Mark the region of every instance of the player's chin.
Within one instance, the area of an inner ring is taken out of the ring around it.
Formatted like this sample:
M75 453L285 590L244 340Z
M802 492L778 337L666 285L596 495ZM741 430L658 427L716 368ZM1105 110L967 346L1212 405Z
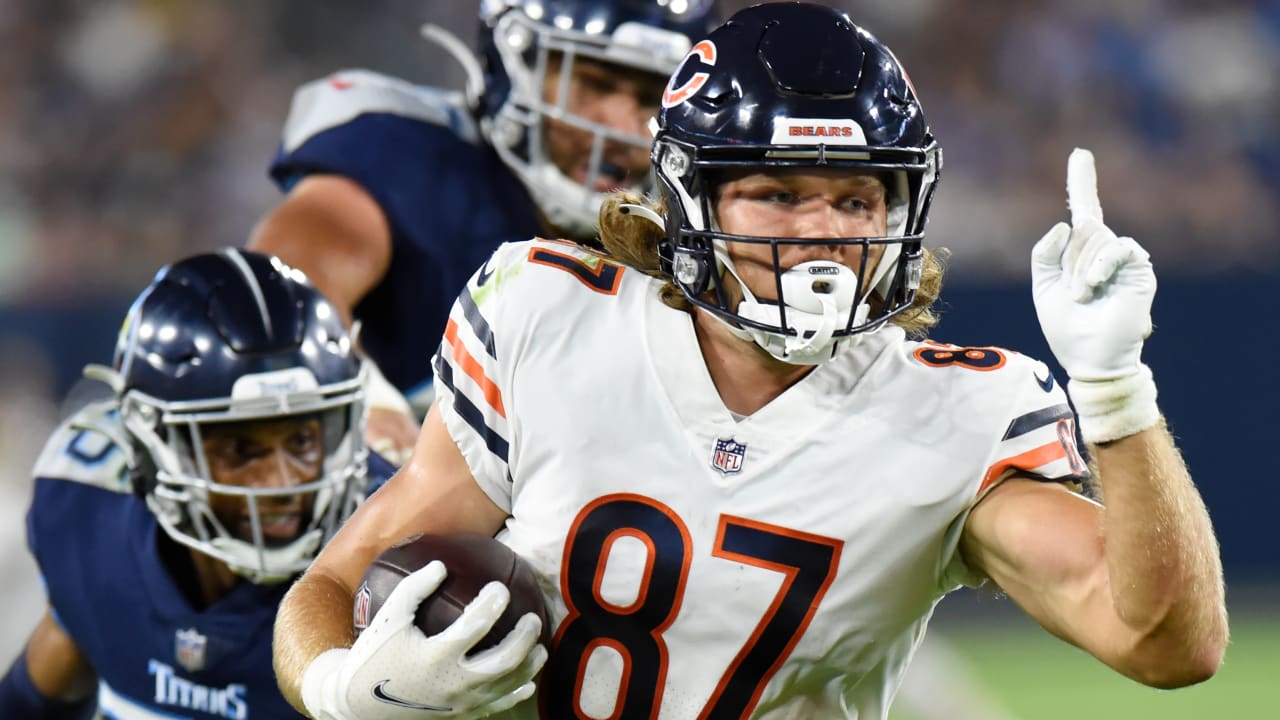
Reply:
M633 187L630 177L642 177L647 168L632 172L623 166L603 161L594 173L587 162L580 163L574 167L569 175L577 184L588 187L594 192L603 193L609 193L624 190Z
M288 544L297 538L302 528L303 520L301 512L290 513L263 513L260 517L260 521L263 540L269 546ZM252 542L254 538L252 520L247 517L242 517L236 524L235 534L239 539Z

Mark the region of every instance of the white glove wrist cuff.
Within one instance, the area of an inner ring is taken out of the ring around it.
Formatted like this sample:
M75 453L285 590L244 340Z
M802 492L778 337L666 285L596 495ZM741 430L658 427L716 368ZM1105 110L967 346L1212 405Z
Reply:
M1067 390L1078 415L1081 434L1086 443L1094 444L1114 441L1157 425L1160 420L1160 413L1156 403L1157 391L1150 368L1141 363L1135 373L1117 379L1093 381L1069 379Z
M340 699L336 694L340 685L337 681L337 677L350 650L349 648L333 648L322 653L309 664L304 672L301 685L301 695L303 704L310 715L318 720L324 720L328 718L341 717Z

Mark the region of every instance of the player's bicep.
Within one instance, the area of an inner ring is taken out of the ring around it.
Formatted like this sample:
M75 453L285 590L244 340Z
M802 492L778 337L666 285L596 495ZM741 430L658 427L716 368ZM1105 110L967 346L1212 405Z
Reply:
M312 175L304 178L291 190L288 196L256 226L249 243L249 249L277 256L290 265L303 271L322 293L343 311L349 313L386 273L391 260L392 246L390 226L382 209L374 198L353 180L337 175Z
M442 534L446 533L475 532L492 535L501 528L508 514L496 505L477 483L469 464L445 425L443 413L438 405L433 405L427 416L405 473L398 473L420 501L413 522L418 532Z
M1112 632L1117 626L1112 604L1101 530L1101 506L1062 485L1013 476L992 489L970 512L959 548L970 566L989 577L1017 604L1050 632L1099 656L1106 655L1108 639L1118 637Z

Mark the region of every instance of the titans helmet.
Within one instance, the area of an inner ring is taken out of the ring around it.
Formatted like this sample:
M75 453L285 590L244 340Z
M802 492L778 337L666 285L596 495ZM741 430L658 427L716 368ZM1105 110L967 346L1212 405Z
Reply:
M716 21L712 0L483 0L481 11L481 48L484 61L483 97L479 101L482 127L499 156L521 180L548 221L573 237L588 238L594 234L599 209L605 193L596 191L597 181L611 176L604 154L607 142L649 149L651 138L622 132L570 111L567 91L549 101L544 98L544 82L549 59L560 57L560 78L571 78L575 58L586 58L653 74L659 85L677 66L695 39L705 35ZM547 119L553 119L590 134L592 140L585 181L579 183L562 172L550 159L545 143ZM636 191L648 189L647 172L643 178L628 178Z
M691 49L666 86L651 158L666 216L665 237L658 248L663 268L692 303L713 313L744 339L749 337L780 359L804 365L832 357L841 339L874 330L913 304L924 261L921 242L942 156L906 72L888 48L838 10L806 3L773 3L741 10ZM780 245L814 245L814 240L733 235L719 231L712 201L718 177L729 171L765 171L777 168L840 168L879 175L886 184L889 215L886 237L822 239L821 244L862 246L863 266L852 271L832 263L814 267L780 268L777 253ZM726 272L735 273L725 242L772 245L778 298L757 302L743 284L748 299L733 308L718 280ZM883 246L882 258L869 278L864 270L872 247Z
M335 308L296 270L265 254L228 249L220 252L193 256L163 268L132 304L119 336L112 370L99 374L114 388L127 438L135 492L144 498L165 533L176 542L220 560L237 573L257 583L279 582L303 571L363 495L367 454L363 440L363 366ZM320 421L323 460L318 478L287 487L251 487L219 483L212 476L202 441L211 425L289 418L315 418ZM266 539L262 514L272 498L286 495L307 498L310 509L294 539ZM211 509L211 494L245 499L252 538L245 541L228 530Z

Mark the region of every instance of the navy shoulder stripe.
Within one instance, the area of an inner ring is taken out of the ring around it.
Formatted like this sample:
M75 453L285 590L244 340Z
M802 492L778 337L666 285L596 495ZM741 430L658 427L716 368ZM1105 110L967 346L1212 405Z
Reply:
M1026 434L1046 425L1064 419L1069 419L1073 416L1070 406L1064 403L1027 413L1012 420L1002 440L1008 440Z
M497 360L495 343L491 327L483 316L468 290L464 289L459 296L459 303L462 308L464 316L477 339L484 344L487 354Z
M455 411L483 440L488 450L504 463L508 462L509 443L486 424L482 411L464 395L457 391L452 374L452 366L443 360L442 354L437 354L435 365L437 382L448 388L453 397Z

